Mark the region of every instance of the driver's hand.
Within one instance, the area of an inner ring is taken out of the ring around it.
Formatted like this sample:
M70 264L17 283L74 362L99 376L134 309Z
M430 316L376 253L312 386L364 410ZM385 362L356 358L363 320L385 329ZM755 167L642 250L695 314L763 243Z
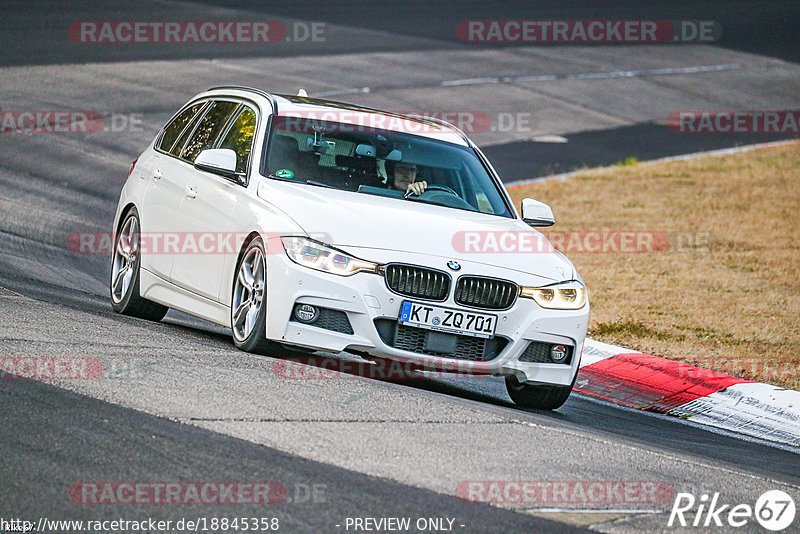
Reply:
M426 180L421 182L416 182L409 185L407 189L407 193L412 193L418 196L422 194L426 190L427 186Z

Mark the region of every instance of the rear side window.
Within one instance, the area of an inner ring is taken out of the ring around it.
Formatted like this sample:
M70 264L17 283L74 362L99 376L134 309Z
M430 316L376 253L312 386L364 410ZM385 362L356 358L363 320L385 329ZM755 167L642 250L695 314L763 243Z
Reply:
M236 171L240 173L246 172L252 145L256 124L256 114L251 108L244 106L241 112L232 125L219 147L220 148L231 149L235 151L237 155L237 160Z
M234 102L220 101L216 101L211 106L203 117L199 122L188 142L181 153L181 158L193 162L199 153L206 148L212 148L215 143L234 112L238 108L239 104Z
M158 148L165 152L169 152L184 129L193 117L195 116L205 103L201 102L186 109L172 120L166 127Z
M169 152L172 156L179 157L180 154L188 139L192 134L199 120L204 116L204 112L210 105L210 103L206 102L204 108L200 110L197 114L186 127L178 140L173 146Z

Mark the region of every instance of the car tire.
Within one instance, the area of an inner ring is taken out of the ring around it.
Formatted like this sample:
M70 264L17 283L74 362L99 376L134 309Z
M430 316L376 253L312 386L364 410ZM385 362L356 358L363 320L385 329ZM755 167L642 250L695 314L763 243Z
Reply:
M237 263L232 288L231 313L231 327L233 340L236 347L247 352L263 354L278 349L279 345L266 339L266 259L263 241L260 237L255 237L246 246Z
M511 375L506 377L505 381L508 393L514 403L524 408L551 410L559 408L565 403L573 388L575 378L573 378L573 383L568 386L552 386L536 384L530 384L520 383L516 376Z
M112 255L112 269L109 287L112 306L115 312L126 315L153 321L160 321L165 315L169 308L141 297L140 292L140 268L141 264L140 241L140 222L137 209L132 207L125 215L114 240L114 247Z

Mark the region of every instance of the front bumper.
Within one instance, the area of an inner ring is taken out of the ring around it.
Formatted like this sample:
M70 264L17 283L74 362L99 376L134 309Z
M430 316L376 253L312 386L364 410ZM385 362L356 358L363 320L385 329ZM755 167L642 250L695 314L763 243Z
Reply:
M364 272L348 277L342 277L305 268L294 263L281 253L267 254L267 315L266 338L313 349L334 352L350 350L436 369L456 369L460 372L497 375L515 375L520 381L559 385L570 385L578 368L588 323L589 305L574 311L549 310L541 308L532 299L518 298L510 309L500 311L468 309L454 302L452 287L447 300L435 304L443 306L498 315L495 335L509 340L500 353L490 361L473 361L415 353L394 348L383 341L376 326L375 319L397 319L403 300L425 301L417 298L399 295L388 289L383 276ZM306 324L292 320L293 307L299 303L345 312L354 334L343 333ZM572 356L569 364L521 362L519 358L531 342L561 344L572 347ZM464 264L460 274L475 274L515 280L517 274L499 269L476 264ZM405 254L403 261L423 266L422 258L409 259Z

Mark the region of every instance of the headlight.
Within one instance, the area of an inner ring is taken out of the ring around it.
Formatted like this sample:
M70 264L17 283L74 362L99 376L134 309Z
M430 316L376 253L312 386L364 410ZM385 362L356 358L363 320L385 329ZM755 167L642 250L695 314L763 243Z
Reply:
M536 301L537 304L543 308L569 310L576 310L582 308L586 302L586 290L583 284L577 281L570 281L543 287L520 287L520 297L530 298Z
M285 252L292 261L305 267L342 276L349 276L361 271L377 272L378 264L356 258L336 249L310 239L299 237L283 237L282 241Z

